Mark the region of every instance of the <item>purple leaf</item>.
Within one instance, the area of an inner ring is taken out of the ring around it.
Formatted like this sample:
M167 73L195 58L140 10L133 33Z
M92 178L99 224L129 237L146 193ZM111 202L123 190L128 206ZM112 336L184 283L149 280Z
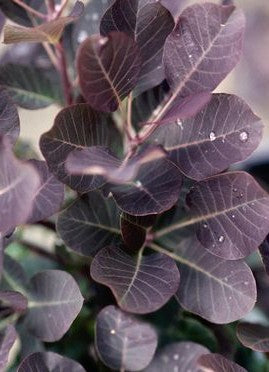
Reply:
M0 307L2 312L6 307L9 311L14 312L19 312L17 313L23 312L27 309L27 305L28 303L27 298L20 293L19 292L11 291L0 291Z
M121 213L120 223L122 238L125 244L127 249L131 252L135 252L141 248L145 244L148 231L150 230L156 219L156 215L142 216L133 216L125 213Z
M5 16L14 22L25 26L32 26L32 16L28 14L28 13L24 8L12 1L0 0L0 7L1 11L5 14ZM35 9L35 10L39 10L43 4L43 0L24 0L24 3L29 6Z
M183 308L206 319L211 322L221 324L229 323L237 320L241 318L251 311L256 301L256 286L254 277L249 267L242 261L228 261L217 257L204 250L200 243L195 238L181 240L181 243L173 245L172 239L168 248L174 252L174 258L179 264L179 269L181 277L179 288L176 295L179 302Z
M67 246L77 253L87 256L93 256L102 248L107 245L116 243L120 239L119 216L119 212L113 199L106 199L96 192L92 192L75 201L74 203L59 214L57 225L57 231Z
M41 184L35 196L34 201L32 213L27 222L31 224L49 217L58 212L64 199L64 185L56 179L54 175L50 172L47 166L46 162L42 161L34 160L30 160L29 163L32 164L38 173L41 181Z
M68 156L66 164L67 171L71 174L84 176L91 175L101 175L108 181L112 183L119 183L119 184L128 182L132 180L136 177L139 170L142 165L152 162L158 159L166 157L166 152L159 146L148 146L137 154L129 158L128 157L120 161L107 147L95 146L81 150L75 150Z
M135 180L125 184L112 186L110 189L117 204L123 211L129 214L138 216L161 213L171 208L175 204L178 199L182 181L182 176L176 167L170 162L165 159L161 159L144 165L140 168Z
M264 326L257 324L243 323L239 323L237 327L237 336L241 343L246 347L259 352L269 352L269 327Z
M28 311L25 317L25 324L28 330L36 337L47 342L53 342L61 339L68 330L82 308L83 302L83 298L76 282L71 275L66 272L58 270L47 270L38 273L31 278L28 293Z
M184 173L189 177L197 180L201 180L209 176L213 175L226 169L235 162L243 160L249 156L257 147L261 140L263 125L258 117L253 113L245 102L237 97L232 95L222 94L214 94L211 100L203 110L194 117L183 121L179 120L157 129L150 138L151 143L162 145L168 153L170 158L179 168Z
M155 330L148 324L138 320L131 316L121 311L114 306L108 306L101 311L97 317L95 341L98 353L103 363L107 366L113 369L119 370L138 371L146 367L152 359L157 346L157 335Z
M0 135L4 135L9 139L10 143L15 144L16 141L19 135L20 129L20 122L17 109L16 107L5 90L0 89Z
M173 16L175 20L177 19L180 13L180 12L185 5L188 1L186 0L161 0L162 5L166 7L170 12Z
M121 105L121 100L127 96L135 86L141 69L141 62L140 51L135 41L123 33L113 32L106 37L95 35L88 38L83 42L78 51L77 58L77 67L81 91L87 102L94 108L101 111L110 112L117 110L118 106Z
M177 290L179 282L179 273L175 262L167 256L162 254L154 254L143 256L143 250L140 250L137 255L132 256L126 253L122 249L111 246L102 249L95 257L91 265L91 275L94 280L107 286L111 289L117 300L118 304L123 310L141 314L149 313L157 310L163 306L174 295Z
M162 6L160 2L139 0L116 0L104 15L101 21L100 30L102 35L106 36L113 31L120 31L126 33L136 41L141 51L142 66L137 85L135 89L135 94L137 95L161 83L165 78L162 61L164 44L167 37L172 31L174 26L174 22L172 17L168 10Z
M167 371L188 372L186 371L195 372L200 372L197 366L197 360L200 356L209 352L209 350L203 346L193 342L182 342L178 343L169 344L162 349L154 358L150 364L145 370L145 372L163 372Z
M176 27L166 40L164 51L164 63L166 75L169 84L173 91L173 96L185 96L204 91L213 91L217 86L235 66L239 60L242 49L242 41L245 23L244 17L242 11L236 10L234 6L223 6L210 3L196 4L185 9L178 19Z
M76 149L84 149L90 146L106 146L110 147L112 139L119 137L117 130L115 129L111 118L104 114L93 111L88 104L77 104L64 109L58 114L55 120L54 125L50 131L42 135L40 142L40 147L50 170L60 181L81 192L87 192L99 187L106 182L103 177L97 176L86 176L88 177L72 176L67 173L65 167L66 159L71 152Z
M8 359L10 350L15 342L17 337L17 334L15 329L12 325L8 325L0 334L0 370L2 371L6 370L6 366L8 362Z
M38 352L31 354L25 358L19 366L18 372L51 372L58 371L79 372L86 372L84 368L78 363L69 358L60 355L53 352Z
M219 354L207 354L199 357L198 362L199 371L204 372L212 371L217 372L247 372L247 370L235 363L227 359L221 355Z
M186 228L193 228L196 232L198 238L204 247L213 254L228 260L236 260L247 256L256 250L265 238L268 233L269 227L269 195L259 185L252 176L244 172L229 172L212 177L195 184L187 196L187 201L189 208L188 216L185 220L173 222L171 225L158 231L155 235L159 238L169 239L169 233L180 233L180 230Z
M5 138L0 136L0 205L1 215L6 217L0 219L0 232L6 233L11 229L18 225L26 222L32 210L33 199L40 183L39 177L36 171L30 164L17 159L12 152L10 142Z

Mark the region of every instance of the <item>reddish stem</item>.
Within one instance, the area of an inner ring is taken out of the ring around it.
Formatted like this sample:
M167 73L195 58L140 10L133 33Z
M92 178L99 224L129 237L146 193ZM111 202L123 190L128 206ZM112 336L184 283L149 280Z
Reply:
M62 43L58 43L56 46L57 52L58 50L59 62L59 67L62 81L65 99L65 101L67 105L71 105L73 102L72 88L72 84L70 82L67 70L67 63L65 54L64 49Z

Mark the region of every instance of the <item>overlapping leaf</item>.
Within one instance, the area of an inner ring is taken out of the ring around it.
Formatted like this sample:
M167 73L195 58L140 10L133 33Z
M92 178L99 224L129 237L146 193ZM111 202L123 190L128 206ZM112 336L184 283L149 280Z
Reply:
M27 298L20 293L19 292L11 291L0 291L0 312L1 316L6 310L7 314L14 312L24 312L27 308Z
M179 269L181 277L179 288L176 295L179 302L183 308L204 318L214 323L225 324L240 319L253 309L256 299L256 286L254 277L249 267L242 261L227 261L217 257L204 250L200 243L195 238L182 240L180 244L173 245L172 240L169 248L174 252L174 258L179 264Z
M4 257L4 264L3 277L1 283L1 289L7 290L9 291L10 290L18 292L22 294L26 297L26 293L25 286L28 280L26 275L21 265L15 260L7 254L5 254Z
M62 93L57 81L55 82L45 76L42 70L37 68L24 66L15 64L7 64L0 67L0 87L5 88L16 104L21 107L28 109L36 109L43 108L55 103L63 103Z
M170 371L185 372L189 371L194 372L200 372L200 371L197 365L197 360L201 355L209 353L209 350L203 346L193 342L182 342L178 343L169 344L165 347L155 356L153 360L150 364L145 370L145 372L161 372Z
M20 129L20 122L17 109L13 102L12 101L9 97L6 91L1 89L0 92L0 135L4 135L9 139L10 143L14 144L16 141L19 135Z
M212 371L217 372L247 372L247 370L240 366L236 363L231 361L219 354L207 354L199 357L198 362L199 371L204 372Z
M17 334L14 327L12 325L8 325L0 334L0 371L4 371L7 364L10 350L15 342L16 338L17 338Z
M162 5L166 7L170 12L173 16L175 20L177 19L180 13L180 12L183 8L187 2L187 0L178 0L174 1L168 0L161 0Z
M110 189L117 204L123 211L129 214L139 216L153 214L158 214L171 208L175 204L178 199L182 181L182 177L179 171L172 163L165 159L162 159L143 165L140 169L135 179L130 182L125 184L112 186Z
M119 217L119 212L114 201L110 198L106 199L96 192L92 192L84 196L76 201L70 206L59 214L57 225L57 230L60 236L68 247L72 249L76 252L88 256L93 256L102 248L106 246L117 242L120 238Z
M83 298L76 282L71 275L66 272L58 270L46 270L36 274L30 281L29 289L27 289L28 297L28 311L25 317L25 324L28 330L36 337L44 341L51 342L58 340L66 333L82 308Z
M78 363L69 358L60 355L53 352L38 352L31 354L25 358L19 366L18 372L50 372L58 371L79 372L85 372L85 369Z
M101 359L105 365L113 369L119 370L138 371L146 367L150 362L155 352L157 345L157 336L156 332L151 326L146 323L142 322L112 306L108 306L101 311L97 317L96 330L96 335L95 340L98 353Z
M31 15L28 14L26 10L19 5L12 1L0 0L0 7L1 11L5 14L6 17L10 19L16 23L26 26L32 26L32 19ZM43 4L43 0L24 0L24 3L32 8L36 10L39 10Z
M19 160L12 154L11 146L6 138L0 137L0 208L1 212L0 227L0 232L7 233L11 229L18 225L26 222L32 210L34 196L40 184L40 180L38 175L34 168L28 163Z
M150 139L151 142L161 144L168 151L170 159L189 177L199 180L215 174L226 169L235 162L243 160L251 154L257 147L261 140L263 125L260 120L251 110L245 102L234 95L222 94L214 94L212 98L205 108L193 118L182 120L178 120L173 123L159 127L153 134Z
M239 323L237 327L237 336L243 345L253 350L260 352L268 352L269 350L269 327L260 325L259 324L243 323Z
M74 6L74 7L69 16L64 17L60 17L51 21L45 22L40 25L32 27L26 27L14 25L9 24L5 26L4 31L4 44L11 44L25 42L48 42L53 44L57 43L60 39L63 33L65 27L69 24L77 20L83 12L84 6L81 1L77 1Z
M162 307L176 292L179 284L179 273L174 260L163 254L153 254L143 256L142 249L137 255L132 256L124 252L124 250L115 246L111 246L102 249L95 257L91 265L91 275L94 280L108 286L112 291L116 298L118 304L123 310L142 314L155 311Z
M34 198L33 209L31 215L28 219L27 223L33 223L49 217L59 211L60 207L63 202L64 196L64 185L56 179L54 175L50 172L47 166L46 162L42 161L34 160L29 161L37 171L39 175L41 182L40 186L36 193Z
M191 190L187 197L187 202L189 206L189 214L185 220L174 223L156 233L156 237L167 239L172 231L175 236L177 229L180 234L180 230L186 227L192 227L196 232L198 238L204 247L213 254L222 258L232 260L239 259L247 256L257 249L267 235L269 227L269 197L266 191L261 188L252 176L244 172L231 172L215 176L196 184Z
M102 35L106 36L113 31L120 31L126 33L136 41L141 50L142 66L141 71L135 92L137 95L161 83L165 77L162 63L163 49L166 38L171 32L174 26L174 22L172 17L168 10L162 6L160 2L153 2L141 0L116 0L106 12L103 17L101 22L100 29Z
M90 146L110 146L113 139L117 147L119 136L115 128L111 118L104 114L93 111L89 105L85 104L77 104L64 109L58 114L55 120L54 125L50 131L42 135L40 142L40 147L49 167L50 171L61 181L73 188L81 192L86 192L99 187L105 182L103 177L99 176L92 176L82 177L69 175L66 171L65 164L68 156L74 149L84 149Z
M147 164L155 160L166 157L165 151L160 146L148 146L143 150L131 157L123 159L122 161L113 154L108 148L99 146L100 147L94 146L86 149L73 151L68 157L66 164L67 171L71 174L84 176L89 175L101 175L108 181L114 183L125 183L133 180L136 176L140 168L143 164Z
M101 111L110 112L115 111L121 103L121 100L127 96L136 84L141 68L141 62L140 51L135 41L124 33L116 32L112 32L106 37L95 35L88 38L83 42L79 49L77 57L77 67L81 91L87 102L94 108Z

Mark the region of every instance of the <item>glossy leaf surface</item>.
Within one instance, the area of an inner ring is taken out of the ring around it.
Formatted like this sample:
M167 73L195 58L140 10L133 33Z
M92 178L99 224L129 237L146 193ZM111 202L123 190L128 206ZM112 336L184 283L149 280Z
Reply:
M57 270L47 270L38 273L31 279L29 289L27 290L28 296L28 311L25 318L25 324L29 331L36 337L47 342L52 342L60 339L68 330L82 308L83 298L76 282L70 274L66 272Z
M0 137L0 208L1 212L0 227L0 231L3 233L7 233L11 229L18 225L26 222L32 210L34 196L40 184L40 180L38 175L34 168L31 165L16 158L12 152L11 146L6 138Z
M94 108L101 111L112 112L116 110L121 103L121 100L127 96L136 84L141 68L141 64L140 51L135 41L123 33L113 32L106 37L95 35L88 38L83 42L79 49L77 57L77 67L80 85L83 95L87 102Z
M197 365L197 361L200 356L209 352L208 349L201 345L197 344L193 342L181 342L177 343L169 344L161 350L154 358L150 365L146 368L145 372L165 372L170 371L185 372L189 371L194 372L200 372Z
M0 135L4 135L9 139L10 143L15 144L16 141L19 135L20 129L20 122L17 109L5 90L0 90Z
M157 335L155 330L148 324L138 320L113 306L108 306L101 311L97 317L96 330L96 345L99 356L105 365L113 369L119 370L138 371L146 367L150 362L155 352L157 345Z
M102 35L106 36L113 31L120 31L126 33L136 41L141 51L141 56L142 66L141 71L135 92L136 95L153 87L161 83L165 79L162 61L164 43L167 37L171 32L174 26L174 22L172 17L168 10L162 6L160 2L153 2L141 0L116 0L106 12L102 18L100 29Z
M136 255L132 256L124 252L124 250L116 247L111 246L102 249L95 257L91 265L91 275L94 280L108 286L116 297L118 305L124 310L129 312L143 314L155 311L162 307L176 292L179 284L179 273L176 265L174 261L166 255L160 254L143 255L142 250Z
M245 159L256 149L262 138L262 133L263 125L260 120L251 110L245 102L239 98L233 95L223 94L214 94L208 104L195 116L191 118L183 120L175 120L175 122L160 126L151 136L150 141L155 144L161 144L169 154L169 158L178 166L181 171L189 177L198 181L227 169L231 164Z
M119 217L119 212L114 201L110 197L108 200L95 191L84 196L76 201L66 209L59 214L57 225L57 231L67 246L76 252L88 256L93 256L102 248L106 246L117 242L120 238Z

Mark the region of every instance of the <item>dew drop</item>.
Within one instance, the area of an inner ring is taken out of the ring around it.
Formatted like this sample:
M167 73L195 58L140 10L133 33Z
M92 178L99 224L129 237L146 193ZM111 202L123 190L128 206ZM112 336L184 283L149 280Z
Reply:
M84 30L82 30L78 35L77 41L79 42L77 43L82 43L87 37L88 35L86 31Z
M209 139L210 137L210 141L214 141L216 138L216 136L214 132L212 132L214 131L210 132Z
M115 334L116 333L115 329L111 329L110 332L111 334Z
M235 219L235 215L234 214L231 216L234 220Z
M142 183L138 180L135 182L136 186L140 188L142 185Z
M218 239L219 242L222 243L224 242L225 238L222 234Z
M249 283L250 282L246 281L245 280L244 285L248 285Z
M179 119L177 119L176 122L179 127L183 130L183 128L182 121Z
M107 37L103 37L105 38L101 38L99 41L99 44L102 46L106 44L108 40L108 38Z
M204 223L203 226L206 230L208 228L208 224L206 223Z
M222 24L219 26L224 27L225 27L225 24Z
M192 58L192 54L190 54L188 56L190 60Z
M237 188L233 188L233 192L237 192L239 190Z
M249 136L247 132L243 131L245 132L241 132L239 136L241 142L247 142Z
M179 359L179 355L178 354L174 354L173 358L174 360L178 360Z

